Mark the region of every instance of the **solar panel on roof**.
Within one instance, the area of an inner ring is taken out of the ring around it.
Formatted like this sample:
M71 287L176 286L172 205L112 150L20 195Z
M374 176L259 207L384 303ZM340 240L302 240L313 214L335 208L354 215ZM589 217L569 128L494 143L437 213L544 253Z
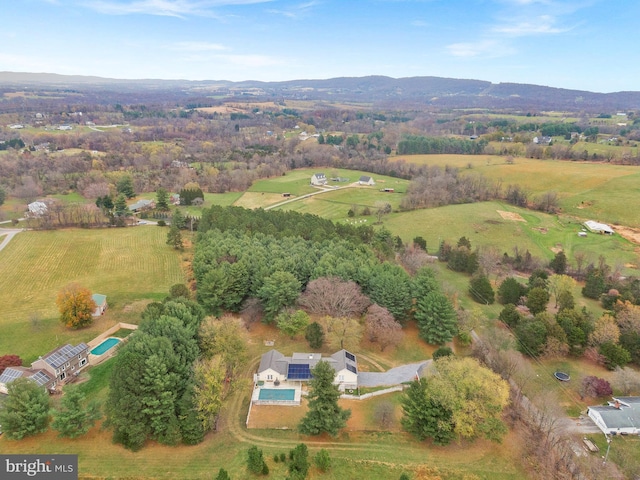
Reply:
M357 371L355 366L348 364L347 363L346 367L348 370L355 374L357 374Z
M310 368L308 364L290 364L288 367L287 379L292 380L306 380L311 378Z
M39 385L42 386L46 384L47 382L51 380L50 377L43 372L39 371L31 377L29 377Z
M21 377L22 375L22 371L10 368L6 368L0 377L2 383L9 383L14 380Z
M354 355L346 351L345 350L345 354L346 358L354 362L356 361L356 359Z

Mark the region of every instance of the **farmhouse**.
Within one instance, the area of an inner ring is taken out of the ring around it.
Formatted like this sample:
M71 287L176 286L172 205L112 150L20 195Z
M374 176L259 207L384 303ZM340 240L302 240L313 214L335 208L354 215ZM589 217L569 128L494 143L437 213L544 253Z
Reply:
M63 384L74 378L88 363L89 346L84 342L74 346L67 344L57 348L32 363L31 369L36 370L43 370L55 379L55 383L59 382Z
M371 186L375 185L375 182L372 177L368 176L361 176L358 182L360 186L361 185L367 185Z
M97 306L95 310L91 316L98 317L103 315L106 310L108 306L106 299L106 295L98 294L93 294L92 297L93 301L95 302Z
M32 380L38 385L47 390L53 389L55 385L55 378L51 376L45 371L41 369L34 369L18 366L7 367L0 376L0 393L4 394L8 394L8 385L15 380L22 377Z
M614 397L612 401L608 402L608 406L593 406L588 408L588 415L603 432L606 435L611 435L640 434L640 397Z
M610 235L614 235L614 231L609 225L600 223L590 220L588 220L583 224L590 232Z
M357 388L358 375L357 362L355 355L343 349L328 357L324 357L319 353L293 353L291 357L286 357L275 349L263 354L255 379L256 383L261 382L265 384L277 385L307 382L312 378L311 371L321 360L328 362L336 372L334 383L338 386L341 391Z
M315 173L311 178L311 185L318 186L323 186L327 184L327 179L324 173Z

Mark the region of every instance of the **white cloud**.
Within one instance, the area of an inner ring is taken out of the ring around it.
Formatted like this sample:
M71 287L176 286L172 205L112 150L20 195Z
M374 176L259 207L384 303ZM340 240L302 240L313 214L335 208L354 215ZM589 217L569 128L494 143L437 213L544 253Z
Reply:
M215 16L211 10L212 8L217 7L243 5L248 5L271 2L273 0L135 0L131 1L107 0L88 1L85 6L104 14L117 15L143 14L147 15L180 17L191 16Z
M475 57L492 58L506 56L515 53L515 51L512 47L503 45L494 40L485 40L477 42L464 42L451 44L446 47L451 56L469 58Z
M421 20L415 20L411 22L411 25L415 27L426 27L430 25L426 22Z
M492 32L511 36L520 36L539 35L556 34L563 33L571 29L569 28L562 28L555 26L556 22L556 18L550 15L541 15L529 20L524 20L511 23L504 23L498 26L494 26L491 30Z
M298 18L302 17L307 16L310 10L315 6L319 5L319 2L313 1L309 1L309 2L291 6L288 10L276 9L269 9L268 12L272 14L284 16L290 18Z
M179 42L169 47L173 50L183 51L190 52L204 52L215 51L228 50L224 45L206 42L186 41L184 42Z

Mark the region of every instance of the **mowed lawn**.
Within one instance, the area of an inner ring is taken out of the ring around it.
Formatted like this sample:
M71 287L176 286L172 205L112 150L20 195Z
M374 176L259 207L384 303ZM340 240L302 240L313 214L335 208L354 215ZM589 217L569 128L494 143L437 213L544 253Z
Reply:
M458 167L465 173L478 173L502 183L503 188L511 184L518 184L531 193L530 199L544 192L554 191L558 193L563 212L583 218L635 227L640 227L640 209L629 207L636 203L640 192L640 169L635 166L615 165L603 163L578 162L554 160L539 160L518 157L514 159L514 164L506 164L506 157L486 155L404 155L396 157L410 163Z
M0 255L0 303L2 310L0 317L0 354L18 354L27 362L65 342L87 341L116 322L124 307L139 300L149 299L160 300L166 296L171 285L184 282L180 254L166 245L167 229L153 226L135 227L136 228L45 231L27 231L17 234ZM55 300L58 293L69 282L76 282L96 293L106 294L110 308L105 316L98 319L92 327L76 331L69 330L59 323Z

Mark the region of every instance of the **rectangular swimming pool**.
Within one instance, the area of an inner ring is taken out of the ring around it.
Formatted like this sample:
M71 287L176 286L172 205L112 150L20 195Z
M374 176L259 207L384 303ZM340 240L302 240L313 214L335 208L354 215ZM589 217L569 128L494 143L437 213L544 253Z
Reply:
M90 354L98 356L102 355L115 346L122 340L118 338L111 337L106 339L101 343L90 351Z
M270 389L260 388L258 400L271 400L278 401L276 400L291 401L295 401L295 389Z

